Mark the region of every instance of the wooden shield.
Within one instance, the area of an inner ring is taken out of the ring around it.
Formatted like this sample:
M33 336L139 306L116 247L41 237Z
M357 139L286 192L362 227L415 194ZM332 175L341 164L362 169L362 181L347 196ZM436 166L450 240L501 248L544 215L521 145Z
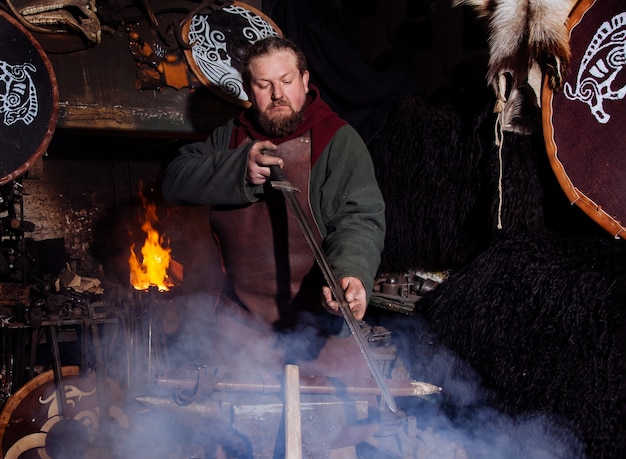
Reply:
M281 31L272 20L261 12L247 4L235 1L226 7L209 15L196 15L183 25L183 36L187 38L190 48L185 50L186 59L195 76L205 85L211 89L219 96L230 102L236 103L245 107L249 105L248 98L243 88L239 67L241 59L249 46L259 40L272 35L282 35Z
M45 151L52 137L56 125L58 109L58 91L57 82L51 64L42 48L29 32L12 17L0 10L0 87L0 186L23 175Z
M52 457L106 457L94 454L98 451L97 439L100 432L104 433L113 426L121 431L129 429L129 421L123 410L124 404L124 394L120 387L109 378L105 378L100 394L97 390L97 380L94 374L82 376L77 366L62 367L62 378L66 401L62 416L60 411L57 387L52 370L44 372L30 380L9 398L0 413L0 457L7 459L38 459L51 456L47 452L54 448L58 453ZM79 456L64 454L63 450L71 450L74 454L80 448L84 454ZM64 443L64 438L72 438L71 444Z
M597 223L617 238L626 238L626 129L626 34L626 3L608 0L582 0L573 10L569 19L570 44L572 53L570 65L566 72L562 91L554 93L544 85L542 96L542 108L544 135L550 162L561 186L572 203L578 206Z

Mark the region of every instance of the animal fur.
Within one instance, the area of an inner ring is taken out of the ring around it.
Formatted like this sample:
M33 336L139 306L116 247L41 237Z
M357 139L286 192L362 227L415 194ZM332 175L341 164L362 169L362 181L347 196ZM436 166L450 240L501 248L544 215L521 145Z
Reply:
M494 239L524 231L540 231L547 223L553 228L588 228L592 225L578 208L569 204L551 171L541 133L535 129L534 135L505 134L502 155L503 167L501 215L502 229L496 229L499 210L498 178L499 162L496 148L493 144L493 115L489 106L493 98L486 95L480 110L462 112L451 106L434 107L413 97L400 101L390 110L384 126L368 144L375 165L378 182L386 202L387 231L381 266L383 272L416 270L437 271L453 269L465 265L489 246ZM465 105L456 95L452 101Z
M385 125L369 145L387 207L388 230L382 265L383 271L451 269L448 279L416 304L420 313L387 326L395 334L406 338L407 362L413 378L440 384L448 395L452 388L478 374L486 391L485 402L510 415L547 415L557 428L570 429L583 441L587 459L619 458L626 447L626 388L621 381L626 375L626 326L621 310L626 302L626 245L610 236L566 199L550 167L540 131L533 135L505 134L503 148L502 230L495 230L498 159L491 138L492 117L485 101L485 110L470 115L451 108L437 108L408 97L391 110ZM451 369L427 363L433 352L451 352L459 357ZM454 398L446 401L463 411L465 400ZM444 374L431 373L439 368Z
M520 103L517 99L522 98L521 106L531 102L540 106L539 98L543 76L547 78L549 88L559 91L562 86L562 79L570 60L569 38L567 24L567 19L576 1L572 0L453 0L454 6L464 5L473 8L479 17L488 21L489 65L487 79L497 98L495 112L505 112L503 123L505 130L524 132L523 126L519 126L515 121ZM528 101L522 89L526 85L530 86L534 93L534 101Z
M623 309L626 299L626 247L623 242L606 237L598 238L563 238L552 233L520 234L494 244L469 265L452 273L447 280L417 304L421 315L398 325L397 331L404 329L419 351L408 357L413 363L412 376L447 387L451 382L436 378L442 375L424 373L430 369L422 364L439 345L453 351L483 377L482 385L489 390L488 400L500 410L513 415L546 413L560 417L563 424L578 434L585 444L586 457L595 459L624 457L626 446L626 400L624 351L626 343ZM413 325L422 333L421 317L426 319L430 331L418 340ZM462 368L454 368L454 372L468 373Z

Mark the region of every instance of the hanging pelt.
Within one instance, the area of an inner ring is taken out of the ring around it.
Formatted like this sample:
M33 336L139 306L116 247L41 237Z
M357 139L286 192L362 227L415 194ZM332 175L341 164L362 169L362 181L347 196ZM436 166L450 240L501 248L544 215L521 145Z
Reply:
M502 124L505 130L524 133L524 127L515 122L518 109L529 102L539 106L540 90L544 74L551 89L560 90L564 73L569 63L570 53L567 19L577 0L452 0L455 6L464 5L473 8L479 16L488 22L489 67L487 78L497 97L495 111L503 114ZM527 87L532 88L534 100L529 100Z
M533 231L519 234L494 244L464 268L454 271L447 280L418 303L419 315L397 323L396 332L411 337L409 362L414 377L427 379L450 389L450 380L436 378L465 377L469 371L465 368L453 368L447 377L441 368L424 365L439 345L455 353L482 376L482 385L488 389L488 400L500 410L509 414L550 413L557 415L584 440L587 458L622 458L626 449L626 399L624 353L626 346L623 307L626 300L626 247L620 240L604 237L583 237L565 238L549 232L537 233ZM427 321L429 333L416 339L417 330L422 333L422 317Z
M380 271L415 270L439 271L458 268L468 263L496 240L521 232L540 232L546 227L567 233L577 230L588 232L601 231L576 207L569 204L551 172L541 134L536 129L533 135L505 133L501 160L492 140L493 117L488 106L493 100L490 96L484 100L482 109L462 113L449 106L435 107L415 97L408 97L399 101L390 111L384 125L368 144L376 169L378 182L386 202L387 233ZM502 177L499 177L499 161L502 162Z

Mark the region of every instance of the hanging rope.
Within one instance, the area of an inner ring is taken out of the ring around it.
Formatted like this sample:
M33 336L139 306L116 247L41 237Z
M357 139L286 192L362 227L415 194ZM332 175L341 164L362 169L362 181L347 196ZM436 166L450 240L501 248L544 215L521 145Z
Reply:
M500 231L503 228L502 223L503 187L503 159L502 155L503 149L503 138L504 138L502 121L504 109L507 102L504 95L506 92L506 76L501 74L498 81L499 85L498 97L494 107L494 113L497 113L494 129L494 133L495 143L498 148L498 200L497 223L497 227Z

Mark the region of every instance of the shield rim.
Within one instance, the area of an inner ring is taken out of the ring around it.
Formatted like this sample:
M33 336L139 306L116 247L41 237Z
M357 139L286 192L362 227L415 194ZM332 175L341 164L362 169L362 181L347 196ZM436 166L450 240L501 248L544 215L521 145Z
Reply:
M626 229L621 222L611 215L573 184L558 156L558 148L554 139L554 127L552 123L553 110L552 105L554 94L553 90L548 87L548 79L544 77L542 92L542 119L544 139L550 164L560 185L571 204L575 204L594 221L616 238L626 239ZM573 29L583 18L586 12L595 4L597 0L581 0L574 8L569 16L567 26L570 37Z

